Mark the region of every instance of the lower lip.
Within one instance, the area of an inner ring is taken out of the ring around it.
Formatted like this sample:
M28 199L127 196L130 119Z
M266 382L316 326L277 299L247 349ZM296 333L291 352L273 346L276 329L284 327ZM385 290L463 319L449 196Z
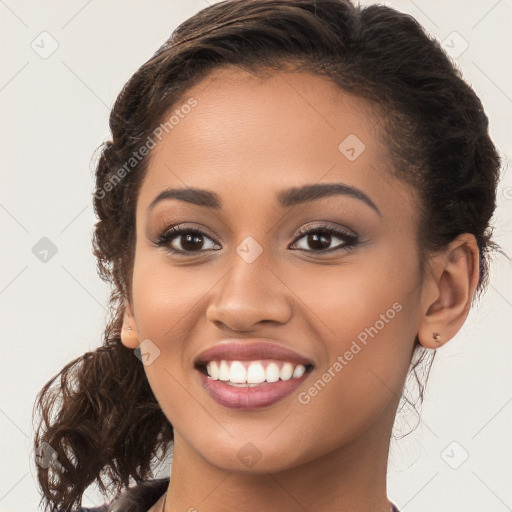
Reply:
M265 383L259 386L245 387L240 387L232 386L220 380L213 380L198 370L202 381L202 385L212 398L221 405L235 409L256 409L269 406L277 402L290 394L301 385L311 372L309 371L298 378L292 378L287 381L280 380L273 383Z

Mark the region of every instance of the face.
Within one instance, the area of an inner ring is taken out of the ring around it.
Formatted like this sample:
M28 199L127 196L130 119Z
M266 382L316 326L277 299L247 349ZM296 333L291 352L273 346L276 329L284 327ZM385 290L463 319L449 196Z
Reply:
M149 346L145 371L156 398L173 427L181 449L214 466L235 471L262 472L283 470L359 444L379 446L388 438L417 332L422 289L417 232L417 198L412 190L392 176L392 165L363 100L350 96L325 79L302 73L283 73L264 80L236 69L217 71L184 94L191 108L174 106L181 113L152 151L150 163L139 193L136 212L137 235L130 314L139 339ZM225 383L226 371L232 381L264 378L277 381L248 386ZM222 380L206 377L204 363L217 361ZM182 188L208 191L202 195L169 193ZM225 348L229 349L200 356L206 349ZM173 226L183 231L169 233Z

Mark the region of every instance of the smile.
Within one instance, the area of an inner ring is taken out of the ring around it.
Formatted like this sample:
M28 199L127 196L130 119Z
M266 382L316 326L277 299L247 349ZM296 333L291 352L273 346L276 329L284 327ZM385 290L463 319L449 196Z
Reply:
M194 366L202 386L213 400L225 407L236 409L256 409L269 406L291 394L311 373L314 367L312 360L288 347L262 339L256 340L236 340L230 339L208 348L194 358Z

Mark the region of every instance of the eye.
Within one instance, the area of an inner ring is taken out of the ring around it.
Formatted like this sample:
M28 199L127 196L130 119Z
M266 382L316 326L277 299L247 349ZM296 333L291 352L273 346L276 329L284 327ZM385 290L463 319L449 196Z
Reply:
M183 226L179 227L173 227L169 229L155 240L155 244L160 247L162 247L168 252L172 254L182 255L193 254L199 252L204 252L204 246L207 245L204 240L210 240L215 247L216 244L219 249L221 247L210 239L206 233L196 228ZM211 246L206 249L212 249Z
M322 225L311 227L305 226L299 230L299 236L295 239L294 244L304 238L306 244L314 248L309 250L307 247L299 247L299 249L315 253L325 253L336 252L342 250L347 250L356 246L359 240L358 235L354 232L346 228L339 227L335 227L331 225ZM339 244L333 248L328 248L335 239L342 240Z

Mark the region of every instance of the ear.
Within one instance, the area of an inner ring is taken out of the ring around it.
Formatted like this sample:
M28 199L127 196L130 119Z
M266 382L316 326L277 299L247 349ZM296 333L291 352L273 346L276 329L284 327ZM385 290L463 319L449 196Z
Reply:
M422 309L423 313L418 330L418 340L424 347L434 349L442 345L455 336L466 320L479 279L479 249L474 235L466 233L459 236L449 244L448 248L437 254L431 259L431 272L426 279L422 301Z
M139 346L139 337L137 331L136 324L131 305L127 301L126 303L121 332L121 341L127 348L134 349Z

